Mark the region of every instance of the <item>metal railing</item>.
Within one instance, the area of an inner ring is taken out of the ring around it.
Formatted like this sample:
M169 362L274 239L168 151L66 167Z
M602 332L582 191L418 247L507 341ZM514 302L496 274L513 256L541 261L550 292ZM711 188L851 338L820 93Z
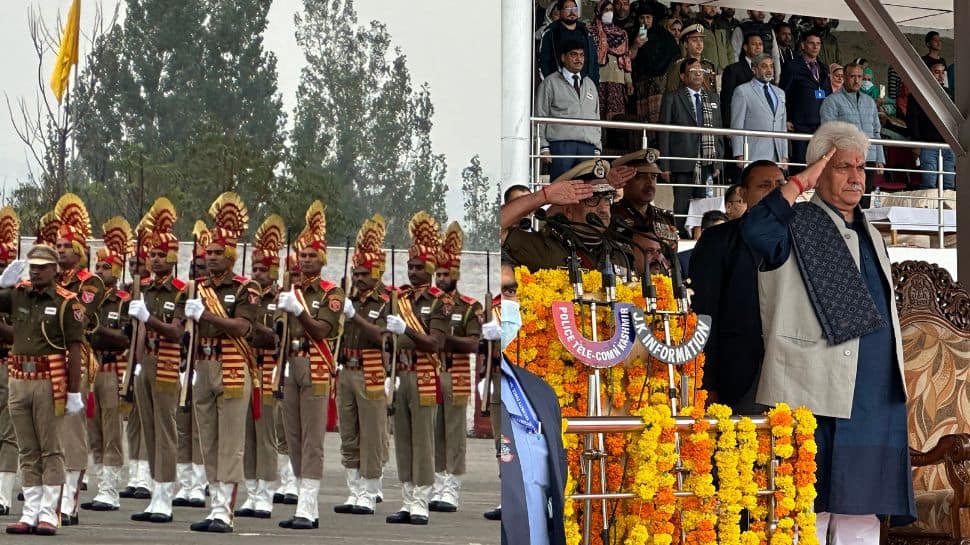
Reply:
M531 117L534 146L531 156L533 173L530 177L530 190L541 186L540 177L542 159L552 157L588 159L595 158L613 159L619 156L605 155L541 155L538 126L545 124L567 125L642 132L641 150L649 147L649 133L661 131L692 134L704 134L728 137L738 136L742 137L741 159L704 159L710 162L722 164L736 164L740 169L750 161L749 138L770 138L791 141L809 141L812 134L745 130L747 129L713 128L634 122L538 117ZM940 249L945 247L945 232L947 228L944 217L944 204L947 199L944 193L944 175L955 175L955 172L942 170L944 151L950 149L948 144L911 141L880 139L870 139L871 144L884 146L936 150L938 170L909 169L884 167L878 170L906 174L932 174L937 177L936 196L905 196L895 197L892 193L879 191L878 198L907 198L915 200L928 200L936 202L937 219L936 223L907 223L912 227L934 227ZM660 160L683 160L696 161L697 157L660 156ZM663 183L664 186L698 188L696 184ZM727 188L728 184L715 184L711 186L717 194ZM870 221L873 225L892 227L891 221ZM806 163L784 162L780 166L805 167ZM691 214L674 214L677 218L699 217ZM865 193L871 199L877 193ZM876 168L867 166L865 170L876 170Z

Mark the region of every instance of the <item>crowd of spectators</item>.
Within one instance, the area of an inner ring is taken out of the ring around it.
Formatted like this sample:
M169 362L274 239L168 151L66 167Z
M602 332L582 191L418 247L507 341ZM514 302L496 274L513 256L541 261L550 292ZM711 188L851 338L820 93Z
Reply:
M538 58L536 116L609 120L811 134L825 121L845 121L859 127L868 137L943 142L924 110L891 68L882 86L865 59L843 59L836 32L837 20L747 10L743 18L731 8L673 2L668 7L656 0L597 0L589 14L583 14L580 0L554 0L541 10L536 35ZM790 174L797 173L805 161L806 141L764 138L723 138L719 136L660 131L649 135L665 159L659 160L662 181L676 184L674 209L681 227L691 199L704 196L706 184L726 185L738 182L743 161L771 160ZM895 151L872 145L867 158L866 191L936 188L938 168L953 171L954 154L932 150ZM627 131L549 124L540 129L541 149L553 180L591 155L620 155L638 146ZM947 92L952 94L952 68L941 55L942 41L937 31L926 34L924 61ZM929 172L920 176L884 172L883 168L915 168ZM953 175L944 178L945 189L956 188Z

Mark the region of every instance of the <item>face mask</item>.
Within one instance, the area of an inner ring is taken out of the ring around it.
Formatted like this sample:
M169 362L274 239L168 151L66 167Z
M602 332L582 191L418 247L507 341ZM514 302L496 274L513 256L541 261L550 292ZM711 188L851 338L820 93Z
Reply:
M613 21L613 12L607 12L603 14L602 13L601 19L604 24L611 24Z
M868 80L864 80L861 85L861 89L864 91L868 91L872 89L874 85L872 81Z
M521 321L520 306L517 301L503 299L501 302L501 346L503 350L516 338L521 327Z

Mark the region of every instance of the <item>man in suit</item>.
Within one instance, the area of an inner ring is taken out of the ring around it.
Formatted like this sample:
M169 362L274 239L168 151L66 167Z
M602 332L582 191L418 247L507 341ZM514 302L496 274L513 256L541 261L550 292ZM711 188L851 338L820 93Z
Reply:
M827 66L818 59L822 44L822 38L817 30L808 30L803 33L801 39L802 56L784 64L779 85L785 92L787 109L788 126L789 132L812 133L820 126L820 110L822 102L831 91L831 86ZM793 162L805 162L806 141L792 141L790 157Z
M722 108L722 120L731 120L731 101L736 88L754 78L753 61L755 57L763 54L763 43L759 35L753 33L746 36L742 48L742 54L737 62L733 63L726 68L723 75L720 97Z
M754 403L754 393L764 351L761 335L761 321L758 303L757 263L740 234L739 218L705 230L693 251L689 267L694 293L693 304L697 313L710 315L713 319L710 339L705 348L706 359L704 385L715 401L729 405L735 414L758 414L763 408ZM759 160L748 164L743 171L739 193L749 209L785 181L781 170L773 161Z
M719 164L710 160L723 157L723 139L716 135L662 131L659 136L660 148L663 156L690 158L686 160L661 159L660 164L663 180L688 186L674 187L675 202L674 207L678 228L685 237L684 224L691 198L700 198L706 196L702 184L710 177L717 178L720 173ZM679 65L680 77L685 86L666 94L661 102L661 123L665 124L714 128L722 128L720 105L716 94L704 88L705 68L698 58L688 58Z
M501 463L503 512L502 523L502 544L565 545L563 513L567 464L561 437L561 413L557 397L551 387L540 378L521 367L512 366L504 357L501 366L501 435L499 449L499 458Z
M785 94L780 88L771 84L774 70L772 59L764 53L752 59L755 78L735 90L731 101L732 105L730 126L735 129L781 132L786 132L787 114L785 104ZM744 157L744 137L734 136L732 140L732 148L735 159L751 161L762 159L783 163L787 161L788 153L788 142L783 139L761 138L747 138L748 151L747 158Z

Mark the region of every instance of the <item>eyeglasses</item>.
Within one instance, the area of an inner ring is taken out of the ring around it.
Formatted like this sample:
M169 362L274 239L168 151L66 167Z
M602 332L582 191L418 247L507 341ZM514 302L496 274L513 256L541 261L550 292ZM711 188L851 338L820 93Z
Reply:
M572 7L565 7L560 10L562 12L567 12L578 13L579 9L577 5Z
M695 73L711 74L711 70L710 69L698 68L692 68L687 70L690 72Z
M611 192L607 193L594 194L593 196L580 200L581 204L588 207L595 207L599 205L602 199L606 198L609 204L613 204L615 197L615 193Z

